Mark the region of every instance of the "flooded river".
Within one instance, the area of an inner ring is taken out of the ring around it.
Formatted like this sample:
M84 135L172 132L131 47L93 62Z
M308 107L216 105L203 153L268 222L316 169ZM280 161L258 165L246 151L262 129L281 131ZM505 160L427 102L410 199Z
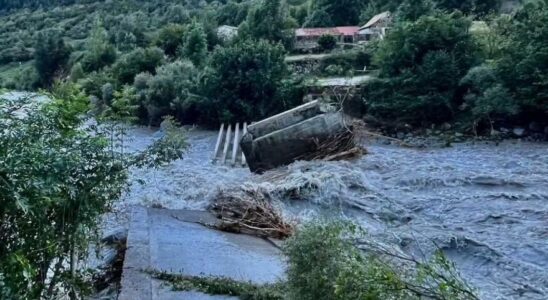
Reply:
M464 278L479 290L482 299L548 299L548 144L509 141L497 146L493 144L460 144L450 148L419 150L379 144L366 145L369 154L358 160L350 162L301 162L260 176L251 174L247 169L224 167L211 164L211 157L216 139L216 132L195 130L188 134L190 148L184 159L156 170L133 170L131 192L117 205L122 211L128 205L139 204L169 208L205 209L210 201L220 189L228 189L244 185L266 189L283 203L286 211L305 221L325 213L355 220L368 230L372 237L414 254L431 252L433 243L456 263ZM159 134L149 129L136 129L131 131L131 148L137 150L145 147Z

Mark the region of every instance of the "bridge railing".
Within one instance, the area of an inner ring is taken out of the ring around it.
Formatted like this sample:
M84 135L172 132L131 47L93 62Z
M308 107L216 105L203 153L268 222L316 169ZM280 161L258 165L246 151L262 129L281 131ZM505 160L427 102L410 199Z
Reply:
M238 123L234 125L230 124L227 125L223 123L220 128L214 152L212 162L224 165L236 167L243 167L247 166L246 158L240 147L240 142L242 138L247 132L247 122L242 124Z

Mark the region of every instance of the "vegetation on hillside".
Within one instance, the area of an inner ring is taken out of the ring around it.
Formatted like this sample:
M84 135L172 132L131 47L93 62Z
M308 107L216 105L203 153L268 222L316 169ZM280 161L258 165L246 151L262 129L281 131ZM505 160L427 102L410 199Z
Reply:
M302 74L348 76L365 67L380 69L379 79L362 93L370 114L377 118L423 126L435 123L461 121L468 130L487 128L497 121L516 122L530 118L541 120L546 116L546 99L542 75L546 67L544 60L546 1L533 1L513 16L497 17L502 1L393 0L389 1L368 0L337 1L321 0L265 0L196 2L123 0L115 1L68 0L60 3L44 0L29 1L5 1L0 33L0 65L0 85L9 89L30 90L50 87L54 80L65 78L79 85L91 99L94 111L100 114L111 107L116 94L118 106L125 103L141 124L158 124L164 115L174 115L179 122L213 126L221 122L254 121L299 104L305 92L302 85ZM335 26L364 24L371 16L386 10L393 12L395 20L391 33L385 41L369 45L366 49L334 50L334 41L326 37L321 39L320 49L337 53L322 62L310 74L288 66L282 57L292 51L292 29L301 26ZM480 66L490 70L496 81L487 84L469 82L475 71ZM217 37L218 25L238 26L239 36L232 41ZM486 20L487 30L475 34L470 31L471 20ZM520 68L512 67L515 62L520 62Z

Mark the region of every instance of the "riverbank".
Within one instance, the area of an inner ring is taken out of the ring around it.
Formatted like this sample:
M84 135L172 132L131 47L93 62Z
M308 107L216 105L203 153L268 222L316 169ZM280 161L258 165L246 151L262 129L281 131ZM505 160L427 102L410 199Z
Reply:
M432 148L447 147L461 143L481 143L490 144L497 146L499 143L507 141L512 142L520 142L543 143L548 142L548 128L532 127L535 129L526 129L522 127L514 127L513 129L503 128L499 128L499 130L495 130L489 135L476 135L463 133L462 131L454 130L451 125L445 124L438 128L413 130L405 127L399 130L388 130L384 128L377 128L378 136L371 135L377 141L388 145L392 144L420 148Z

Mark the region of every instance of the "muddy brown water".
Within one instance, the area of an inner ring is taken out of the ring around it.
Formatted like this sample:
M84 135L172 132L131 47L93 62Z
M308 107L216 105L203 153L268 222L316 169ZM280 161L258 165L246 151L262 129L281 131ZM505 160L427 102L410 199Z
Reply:
M219 190L245 185L256 185L270 190L284 205L285 211L303 220L312 219L324 214L334 217L350 218L361 224L374 238L414 254L430 253L435 245L454 261L462 275L479 290L482 299L548 299L548 144L507 141L497 146L492 144L459 144L452 147L421 150L376 144L366 145L370 154L352 162L298 162L288 167L259 176L251 174L247 169L220 166L211 164L211 156L216 140L216 132L195 130L188 133L188 140L191 146L184 159L158 169L133 170L131 190L117 206L121 210L128 206L136 204L177 209L204 209ZM160 135L155 129L138 128L130 130L129 148L133 150L142 149ZM291 200L286 190L293 190ZM299 196L295 199L295 188Z

